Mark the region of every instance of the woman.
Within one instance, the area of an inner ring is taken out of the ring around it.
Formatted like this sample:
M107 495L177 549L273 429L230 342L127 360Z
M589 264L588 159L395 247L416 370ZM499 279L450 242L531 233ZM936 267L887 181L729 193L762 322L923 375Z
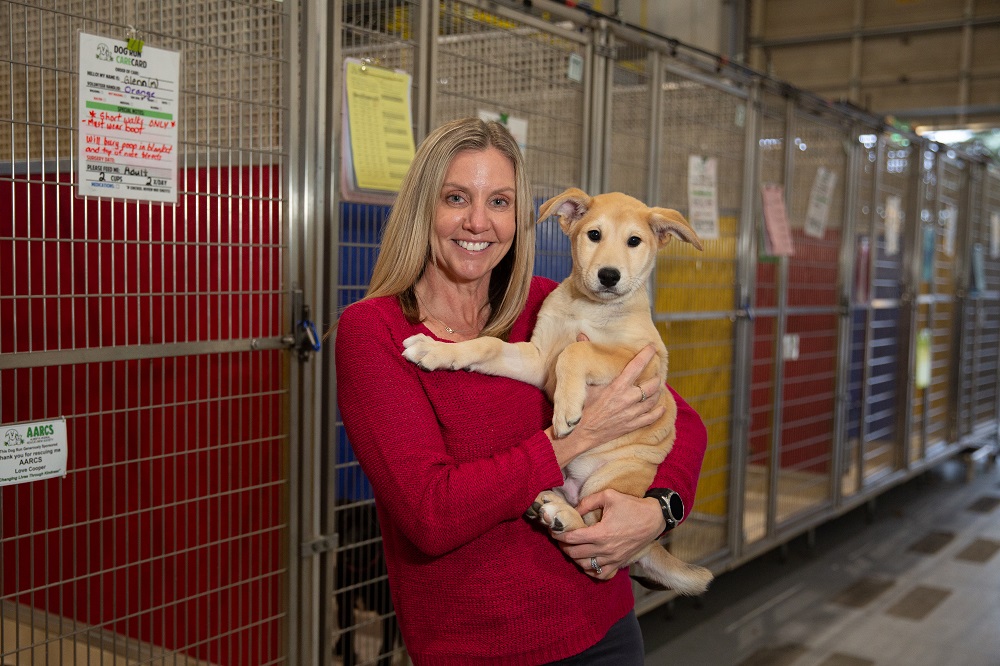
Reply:
M540 491L562 484L561 467L582 452L656 420L662 413L654 398L662 388L654 378L635 389L636 379L653 354L652 346L642 350L610 386L592 389L580 423L570 435L555 440L551 426L552 407L540 389L513 380L465 372L426 372L402 358L402 340L418 332L454 342L489 334L512 342L528 340L541 302L557 283L531 276L535 237L534 207L520 151L504 126L471 118L448 123L432 133L419 147L390 214L367 296L346 309L338 322L336 346L337 390L342 419L356 455L374 490L383 536L392 597L408 653L416 664L539 664L571 658L570 663L642 664L643 650L629 576L615 574L634 553L662 533L668 523L657 497L637 498L608 491L581 500L581 512L603 506L605 516L598 525L556 536L558 549L546 531L522 516ZM653 488L671 488L690 507L705 448L706 432L697 414L677 395L677 438L672 452L657 474Z

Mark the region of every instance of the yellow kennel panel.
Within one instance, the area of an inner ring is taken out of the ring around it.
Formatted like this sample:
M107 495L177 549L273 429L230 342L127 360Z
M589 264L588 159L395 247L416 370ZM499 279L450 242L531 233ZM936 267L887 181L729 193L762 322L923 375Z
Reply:
M735 239L731 237L715 241L704 241L704 252L674 245L662 251L657 268L655 309L657 313L695 315L694 319L668 319L660 324L670 354L669 383L694 406L705 423L709 433L709 444L699 484L697 512L715 516L724 516L728 509L726 493L729 486L729 460L734 322L728 317L697 317L698 312L731 311L733 306L734 261ZM735 233L736 219L722 217L722 227L728 234Z
M681 67L668 59L658 87L657 104L662 115L657 140L657 205L682 212L699 232L704 250L700 251L685 243L669 243L661 252L656 272L654 310L670 354L669 382L699 413L708 429L708 444L691 521L672 538L675 550L692 560L731 549L729 519L732 496L733 397L734 393L734 339L737 322L735 296L738 236L743 202L743 189L746 99L741 89L712 86L685 77ZM714 226L703 218L693 219L690 197L695 186L714 191L717 214Z

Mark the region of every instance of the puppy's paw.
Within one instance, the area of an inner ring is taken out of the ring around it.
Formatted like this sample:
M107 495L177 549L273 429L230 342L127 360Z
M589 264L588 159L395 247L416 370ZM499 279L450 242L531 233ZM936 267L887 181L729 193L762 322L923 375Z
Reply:
M423 334L418 334L407 338L403 342L404 347L403 356L408 360L426 370L434 370L454 367L454 359L449 352L450 345L434 340Z
M584 526L583 521L576 509L570 505L559 494L547 490L539 495L532 507L540 521L554 533L558 533L578 529Z
M579 423L582 417L582 413L578 412L574 413L557 404L554 410L553 417L553 426L554 432L557 438L561 438L570 434Z

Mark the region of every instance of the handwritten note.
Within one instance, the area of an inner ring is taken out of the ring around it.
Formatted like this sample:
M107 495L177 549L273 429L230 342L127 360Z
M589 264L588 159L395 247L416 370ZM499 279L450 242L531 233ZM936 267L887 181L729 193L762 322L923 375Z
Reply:
M125 41L81 32L79 54L79 150L78 195L148 200L173 203L177 202L177 116L180 63L180 53L146 46L141 53L129 49Z

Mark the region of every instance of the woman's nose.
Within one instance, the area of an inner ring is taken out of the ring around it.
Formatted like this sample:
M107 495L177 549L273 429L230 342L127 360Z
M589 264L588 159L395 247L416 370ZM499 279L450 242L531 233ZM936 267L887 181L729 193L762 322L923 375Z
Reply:
M490 221L487 207L483 204L474 204L470 208L464 225L466 229L473 233L481 233L487 230L490 226Z

